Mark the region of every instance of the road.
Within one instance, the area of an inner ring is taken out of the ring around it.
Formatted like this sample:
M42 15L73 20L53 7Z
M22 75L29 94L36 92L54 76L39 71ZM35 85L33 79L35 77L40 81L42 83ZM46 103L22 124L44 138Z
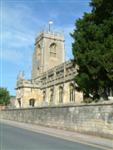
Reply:
M23 129L15 127L8 125L2 123L1 125L0 123L0 150L102 150L102 149L94 147L92 147L88 145L78 143L69 141L54 137L48 135L40 134L42 133L37 133Z

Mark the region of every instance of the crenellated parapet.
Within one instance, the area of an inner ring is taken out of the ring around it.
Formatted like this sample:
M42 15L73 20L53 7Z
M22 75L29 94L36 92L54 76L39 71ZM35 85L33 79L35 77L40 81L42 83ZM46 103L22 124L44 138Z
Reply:
M36 38L35 41L35 45L44 38L53 39L60 41L63 41L64 43L64 37L63 33L59 32L55 32L45 31L44 32L40 32Z
M72 61L68 61L64 63L62 63L62 64L55 67L41 74L39 78L38 78L38 82L40 77L41 87L41 89L48 87L53 86L57 84L63 83L74 79L75 75L77 75L77 69L78 67L73 65L73 62ZM37 80L37 79L35 80L36 82Z
M31 80L24 80L26 79L17 81L16 88L16 89L21 88L26 88L24 87L29 88L40 88L39 84L36 83Z

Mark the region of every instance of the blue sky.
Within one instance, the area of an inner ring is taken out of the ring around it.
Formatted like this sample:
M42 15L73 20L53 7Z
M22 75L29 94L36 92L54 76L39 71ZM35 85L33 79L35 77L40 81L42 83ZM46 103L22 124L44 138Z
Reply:
M53 20L54 24L52 25L52 29L56 31L63 31L64 33L65 38L65 42L66 60L72 58L72 51L71 49L72 39L69 34L69 33L74 32L73 31L75 27L74 25L77 18L81 18L82 17L84 12L88 12L92 9L89 6L89 4L90 0L1 0L1 11L0 16L1 20L1 28L0 35L1 46L0 51L1 69L0 86L5 87L7 87L11 94L15 96L15 92L17 73L18 75L19 71L25 71L25 76L27 79L30 78L31 74L32 62L32 55L34 48L34 42L35 38L39 32L45 28L48 28L48 22L49 20Z

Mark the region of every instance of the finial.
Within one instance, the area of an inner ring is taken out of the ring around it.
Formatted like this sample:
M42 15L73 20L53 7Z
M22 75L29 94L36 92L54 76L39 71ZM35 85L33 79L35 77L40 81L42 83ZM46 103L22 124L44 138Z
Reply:
M17 80L23 80L24 78L24 71L20 71L18 75L17 76Z

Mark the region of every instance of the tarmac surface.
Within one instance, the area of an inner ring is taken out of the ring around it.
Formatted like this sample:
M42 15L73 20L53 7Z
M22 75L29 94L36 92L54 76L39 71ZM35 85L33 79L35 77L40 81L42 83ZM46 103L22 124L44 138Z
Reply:
M6 120L0 120L0 150L99 150L103 149L109 150L113 149L113 141L108 139L101 138L93 136L86 135L74 132L51 128L40 126L29 124L22 123Z

